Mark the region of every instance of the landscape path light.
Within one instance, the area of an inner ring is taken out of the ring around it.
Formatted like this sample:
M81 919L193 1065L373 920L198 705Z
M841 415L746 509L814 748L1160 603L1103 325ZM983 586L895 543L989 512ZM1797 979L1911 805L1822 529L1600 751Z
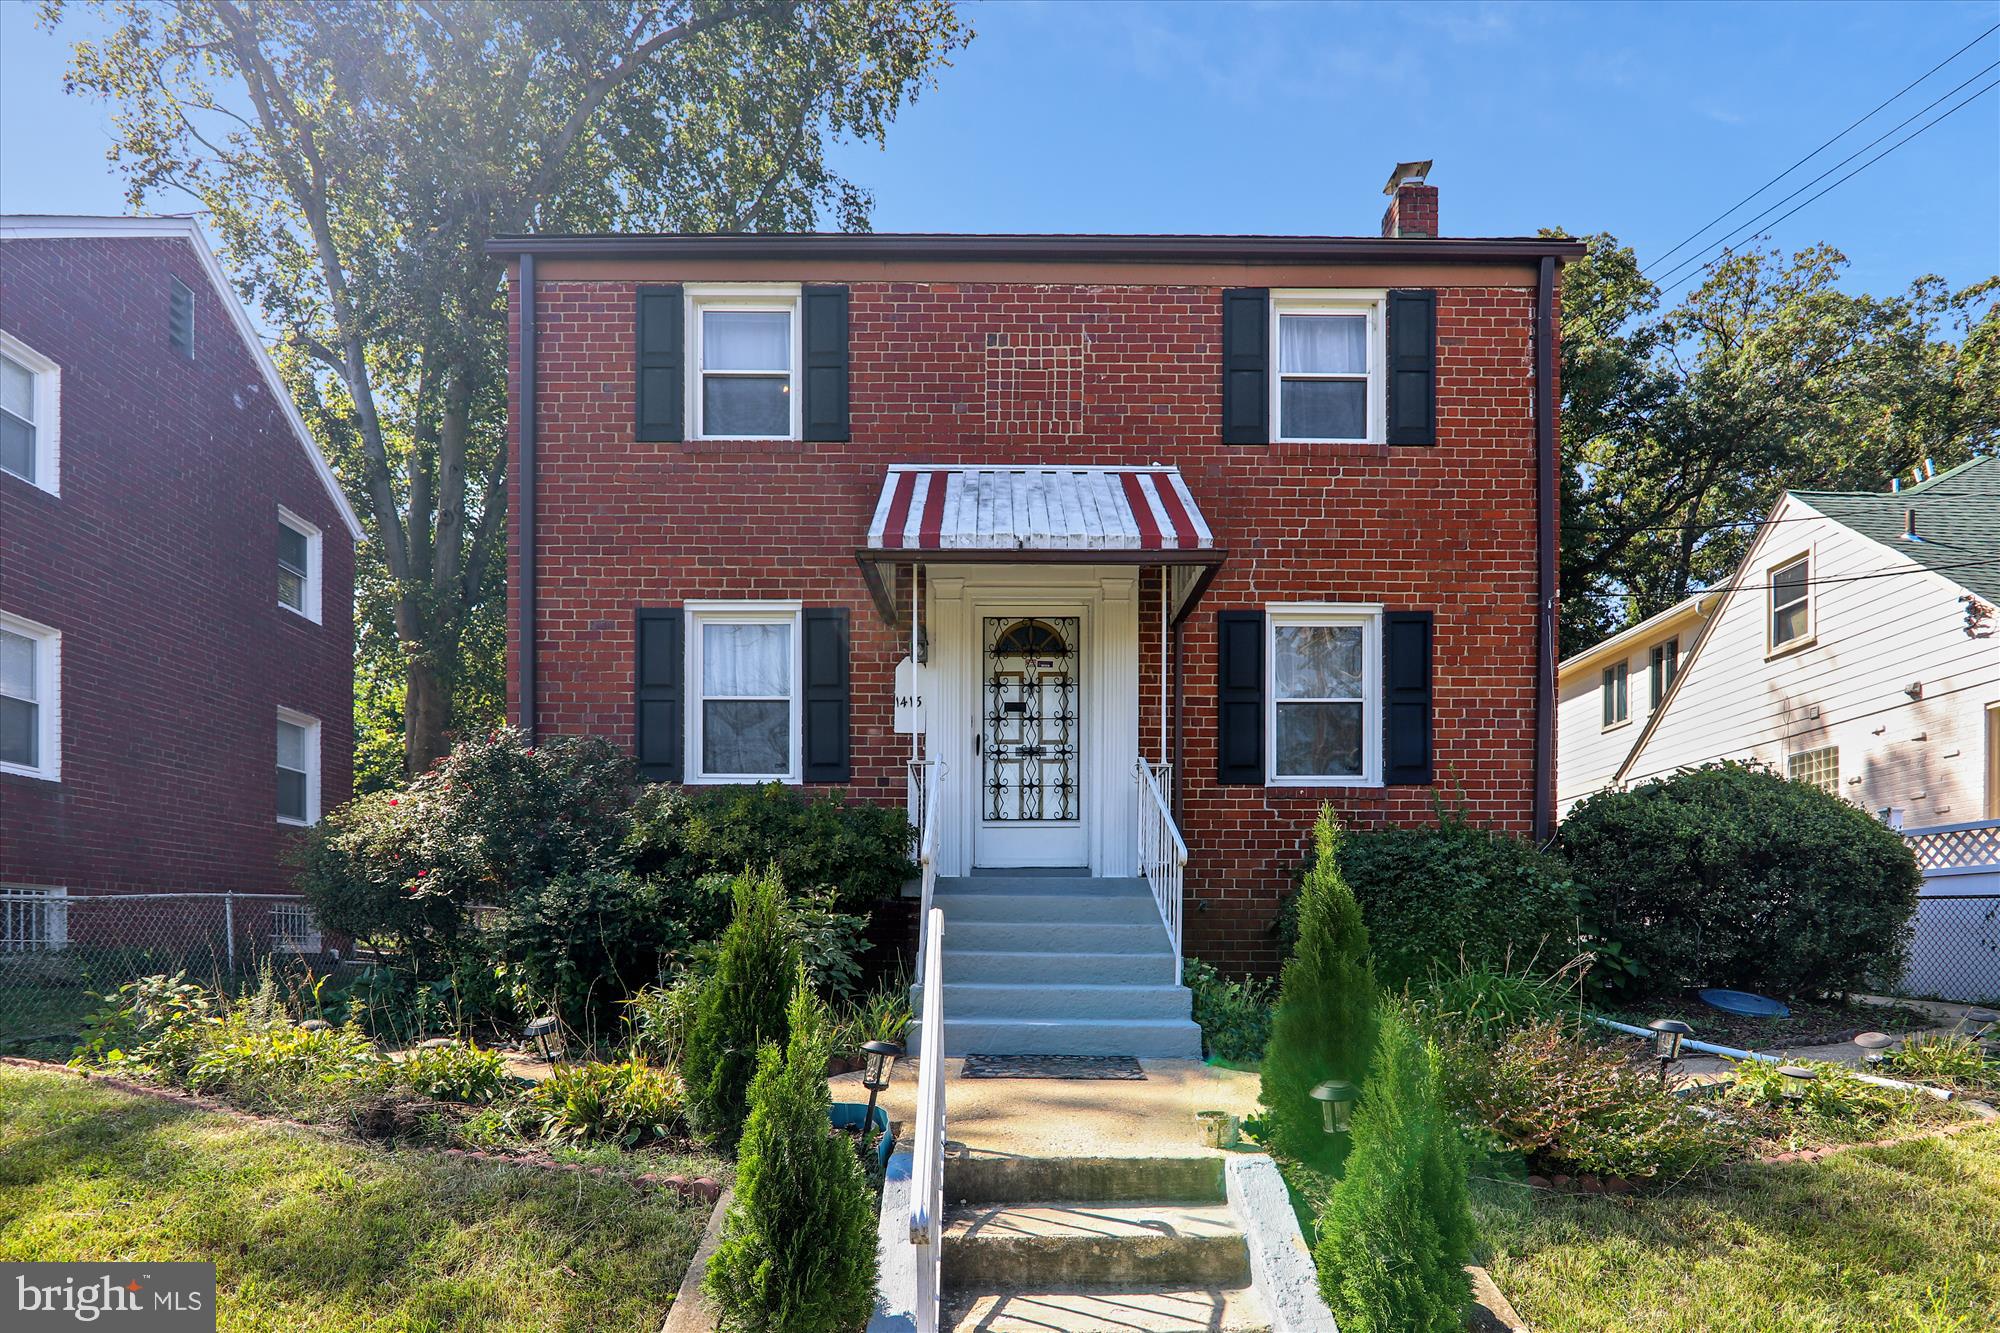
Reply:
M526 1025L525 1036L534 1042L541 1057L547 1063L554 1064L560 1049L559 1020L555 1015L547 1015L533 1020Z
M1785 1064L1778 1069L1783 1081L1781 1092L1787 1100L1798 1101L1803 1100L1812 1084L1817 1077L1816 1071L1810 1067L1796 1064Z
M1351 1129L1352 1112L1357 1096L1354 1085L1344 1080L1329 1080L1314 1087L1310 1095L1321 1104L1323 1131L1328 1134L1347 1133Z
M1683 1040L1692 1035L1693 1029L1681 1020L1663 1018L1654 1020L1649 1026L1654 1034L1654 1053L1659 1065L1659 1078L1662 1085L1667 1082L1669 1066L1681 1058Z
M862 1084L870 1092L861 1132L861 1147L865 1155L873 1122L873 1114L879 1094L887 1088L894 1062L905 1053L903 1047L893 1042L874 1040L863 1044L862 1049L865 1059Z
M1866 1063L1872 1066L1881 1064L1887 1059L1887 1048L1893 1044L1895 1039L1888 1034L1878 1031L1869 1031L1858 1034L1854 1040L1856 1045L1864 1051Z

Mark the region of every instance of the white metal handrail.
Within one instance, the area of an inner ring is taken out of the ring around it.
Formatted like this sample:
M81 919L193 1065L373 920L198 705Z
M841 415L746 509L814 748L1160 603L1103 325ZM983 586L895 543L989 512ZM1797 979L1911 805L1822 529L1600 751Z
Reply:
M1139 793L1139 865L1153 893L1174 954L1175 984L1180 984L1182 971L1183 877L1189 850L1174 820L1155 768L1142 757L1135 762Z
M909 1231L910 1244L916 1249L917 1296L915 1310L916 1333L936 1333L940 1320L942 1219L944 1208L943 1170L946 1139L946 1118L942 960L943 911L936 908L926 909L921 936L923 999Z
M940 793L945 766L941 759L910 762L910 787L912 794L912 821L917 830L917 857L920 873L920 933L917 966L919 977L923 976L926 959L923 930L933 908L940 844Z

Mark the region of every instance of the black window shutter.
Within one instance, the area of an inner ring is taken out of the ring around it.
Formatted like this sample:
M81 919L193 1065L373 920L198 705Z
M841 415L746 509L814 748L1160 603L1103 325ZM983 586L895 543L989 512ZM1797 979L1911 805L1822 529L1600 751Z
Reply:
M637 290L636 331L636 440L651 442L677 442L684 438L683 410L684 368L683 288L678 284L640 286Z
M650 781L683 781L684 750L683 743L684 699L683 610L676 608L639 608L636 618L635 657L635 754L642 776Z
M1436 441L1436 292L1424 289L1390 291L1387 304L1388 388L1388 410L1387 443L1394 445L1433 445Z
M1385 613L1384 620L1384 785L1429 785L1434 781L1432 703L1433 655L1433 613L1426 611Z
M810 608L803 610L804 688L803 780L812 783L846 783L851 777L849 730L850 721L849 614L847 608Z
M803 438L809 441L845 441L849 439L849 288L836 285L807 285L803 290L804 399L803 404Z
M1227 444L1267 443L1271 436L1269 420L1269 290L1260 288L1237 288L1223 291L1223 328L1222 441Z
M1226 784L1262 784L1265 780L1265 615L1256 611L1224 611L1218 613L1218 782Z

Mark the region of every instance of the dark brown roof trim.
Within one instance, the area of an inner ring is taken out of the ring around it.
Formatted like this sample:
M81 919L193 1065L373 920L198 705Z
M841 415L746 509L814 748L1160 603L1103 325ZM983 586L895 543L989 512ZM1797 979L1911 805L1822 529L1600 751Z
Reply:
M1539 261L1544 255L1569 260L1586 254L1581 240L1548 238L1409 238L1231 235L1119 235L887 233L723 234L638 233L509 235L491 238L485 252L503 256L534 255L545 258L717 259L814 259L1181 263L1390 261L1445 262Z

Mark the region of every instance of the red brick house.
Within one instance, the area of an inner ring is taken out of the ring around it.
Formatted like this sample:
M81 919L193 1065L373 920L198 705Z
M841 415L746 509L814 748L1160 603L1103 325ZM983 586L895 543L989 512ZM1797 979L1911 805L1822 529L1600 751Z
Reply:
M839 784L861 798L903 803L913 759L938 771L938 872L956 888L975 871L1053 871L1045 894L1106 892L1142 873L1142 848L1185 840L1184 907L1160 901L1169 933L1184 912L1185 952L1228 966L1269 966L1273 923L1322 800L1359 826L1430 819L1435 794L1466 803L1475 819L1528 834L1549 827L1553 764L1555 283L1569 240L1438 238L1436 189L1399 169L1381 236L529 235L492 244L513 262L514 473L510 701L528 730L622 737L659 781ZM1006 923L1070 927L1069 905L1010 904ZM986 953L1037 953L997 934Z
M349 796L352 745L352 578L359 522L307 433L253 327L196 226L190 219L0 216L0 883L7 891L0 950L51 944L75 915L37 900L107 892L284 890L289 877L280 855L289 833Z

